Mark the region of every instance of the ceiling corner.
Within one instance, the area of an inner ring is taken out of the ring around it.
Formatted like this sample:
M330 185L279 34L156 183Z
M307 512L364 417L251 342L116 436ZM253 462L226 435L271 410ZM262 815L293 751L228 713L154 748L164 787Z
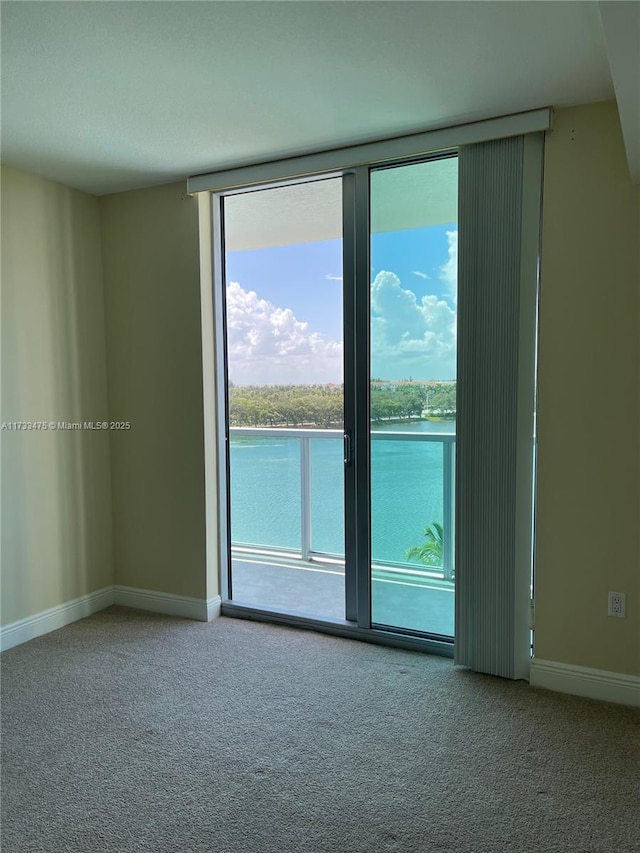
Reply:
M640 2L625 0L602 0L598 4L603 28L609 64L616 97L631 179L634 184L640 184Z

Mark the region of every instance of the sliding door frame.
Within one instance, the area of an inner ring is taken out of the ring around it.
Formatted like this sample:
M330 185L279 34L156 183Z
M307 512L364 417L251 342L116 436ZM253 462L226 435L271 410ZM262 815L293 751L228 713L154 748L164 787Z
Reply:
M425 649L452 656L452 639L385 625L372 627L371 502L370 477L371 438L370 407L370 173L378 164L368 164L341 172L342 189L344 408L345 461L344 468L345 524L345 620L317 619L301 614L234 602L231 545L230 468L230 438L228 410L228 370L227 339L224 199L229 196L337 178L336 172L320 173L248 187L238 187L212 195L214 297L217 361L221 374L218 378L218 462L220 502L219 546L223 614L278 620L316 628L323 624L332 632L339 628L350 636L376 636L381 640L391 635L402 640L402 647ZM384 162L384 169L455 156L455 151L448 151Z
M277 616L313 622L316 628L318 621L297 613L287 614L265 608L234 604L233 597L231 542L229 398L227 340L224 198L234 195L308 183L340 177L342 191L344 404L345 572L345 620L326 620L332 627L371 629L371 573L359 567L370 567L369 428L369 311L369 168L363 166L338 173L331 171L212 193L212 255L217 375L218 477L220 523L219 544L220 586L224 612L239 615L250 609L253 618Z
M357 259L356 208L356 177L354 172L346 172L342 179L343 274L343 334L344 372L343 377L344 399L344 438L345 444L344 467L344 499L345 521L344 529L345 565L345 619L349 622L358 624L358 582L356 572L347 568L357 566L360 543L358 528L350 514L352 509L357 506L359 494L357 476L358 468L355 463L358 402L357 398L358 392L356 361L357 348L353 343L354 334L348 330L355 330L357 314L357 302L355 294Z
M229 452L228 381L227 332L225 297L225 271L223 195L219 193L211 193L212 252L212 278L214 322L214 339L216 372L215 383L216 416L217 430L216 457L218 513L218 534L217 538L218 552L220 593L222 601L233 600L231 566L231 514L229 480L230 463Z
M349 459L345 461L345 575L347 579L346 598L346 618L362 629L371 629L370 445L369 394L370 348L369 306L370 296L369 278L370 262L369 208L369 167L361 166L343 175L343 261L345 374L344 383L346 439L351 446Z

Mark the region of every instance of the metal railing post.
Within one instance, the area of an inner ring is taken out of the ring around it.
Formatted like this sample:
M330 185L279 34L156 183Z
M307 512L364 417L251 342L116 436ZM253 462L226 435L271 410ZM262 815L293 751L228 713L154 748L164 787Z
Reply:
M443 451L443 572L445 580L451 580L454 576L454 531L453 527L454 511L454 482L453 453L454 443L450 441L443 441L442 445Z
M300 436L300 470L301 502L301 555L303 560L307 561L310 559L312 531L311 524L311 508L312 504L311 489L311 456L310 439L308 435Z

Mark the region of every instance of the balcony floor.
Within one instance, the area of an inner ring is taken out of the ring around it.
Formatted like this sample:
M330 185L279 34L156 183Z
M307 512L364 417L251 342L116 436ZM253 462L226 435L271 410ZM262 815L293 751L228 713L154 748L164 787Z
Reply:
M235 603L269 609L273 608L323 619L341 620L345 619L344 604L344 573L338 566L280 564L273 562L233 558L233 599ZM436 580L375 569L372 584L373 621L377 624L450 636L454 635L454 595L452 586Z

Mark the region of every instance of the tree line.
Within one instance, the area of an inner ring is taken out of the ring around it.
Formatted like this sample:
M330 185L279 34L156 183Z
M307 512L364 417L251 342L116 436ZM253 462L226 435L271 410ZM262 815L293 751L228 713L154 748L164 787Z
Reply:
M343 422L343 385L292 385L230 386L229 391L229 421L231 426L294 427L305 426L323 428L340 427ZM456 382L424 384L406 380L398 383L373 381L370 388L370 403L371 419L373 423L403 420L428 416L449 418L455 417L456 405Z

